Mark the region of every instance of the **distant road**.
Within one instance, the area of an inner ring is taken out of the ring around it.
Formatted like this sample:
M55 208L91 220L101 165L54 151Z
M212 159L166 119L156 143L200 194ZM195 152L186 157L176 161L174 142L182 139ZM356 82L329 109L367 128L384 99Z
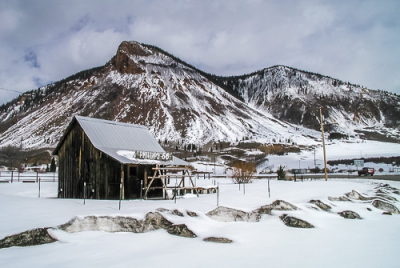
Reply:
M338 174L328 174L328 179L340 178L359 179L366 179L385 180L396 181L400 181L400 174L387 175L383 175L365 176L352 175ZM314 174L311 176L315 176L319 178L325 178L325 176L320 174L314 175Z
M344 174L331 173L329 174L328 175L328 180L331 179L368 179L383 180L396 181L400 181L400 174L381 175L367 176L350 175ZM304 174L300 175L300 174L296 176L296 177L298 181L302 175L304 179L324 179L326 175L322 174ZM260 178L266 178L277 179L276 174L260 174L255 177L262 179Z

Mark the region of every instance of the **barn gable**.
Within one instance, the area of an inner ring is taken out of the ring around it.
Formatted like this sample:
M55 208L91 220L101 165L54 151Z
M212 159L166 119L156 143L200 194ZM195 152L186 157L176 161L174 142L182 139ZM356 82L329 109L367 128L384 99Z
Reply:
M122 182L123 196L130 198L139 198L140 189L142 185L147 183L147 174L151 173L155 165L168 165L173 164L173 158L171 154L165 152L147 129L143 126L84 117L75 115L53 153L59 157L59 198L78 198L119 199L119 187Z
M159 162L148 159L143 162L143 158L133 157L134 152L166 153L163 149L153 137L146 127L138 125L85 117L79 116L75 116L68 127L66 132L54 151L53 154L57 155L58 151L70 129L74 126L74 123L78 123L87 136L94 147L123 164L143 163L154 164L173 164L170 157L164 161Z

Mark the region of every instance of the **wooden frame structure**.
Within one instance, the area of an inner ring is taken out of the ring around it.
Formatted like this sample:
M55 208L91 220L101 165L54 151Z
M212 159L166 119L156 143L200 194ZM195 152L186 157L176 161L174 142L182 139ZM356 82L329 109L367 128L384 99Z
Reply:
M160 167L158 164L155 168L151 168L154 170L154 175L148 179L150 179L150 181L147 185L147 181L145 181L145 187L143 188L144 192L144 199L147 200L148 193L150 190L163 189L164 193L164 199L170 199L169 197L168 190L173 190L173 195L171 199L175 198L179 191L194 190L198 198L199 197L198 190L193 181L191 172L190 168L186 167ZM174 179L180 180L178 185L174 186L168 186L167 180ZM192 187L185 187L185 178L188 177ZM151 187L155 180L160 180L162 186L156 186ZM175 174L178 172L182 172L182 174Z

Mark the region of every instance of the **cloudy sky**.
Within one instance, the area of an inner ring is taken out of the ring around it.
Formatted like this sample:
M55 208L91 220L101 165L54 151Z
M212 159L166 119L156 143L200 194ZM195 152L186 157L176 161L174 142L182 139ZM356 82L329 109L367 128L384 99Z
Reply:
M329 1L307 0L134 0L19 0L0 0L0 104L7 102L22 92L59 80L82 70L105 64L116 52L118 45L125 40L132 40L157 46L206 72L222 75L237 75L251 72L279 64L326 75L373 89L381 89L400 94L400 0L333 0Z

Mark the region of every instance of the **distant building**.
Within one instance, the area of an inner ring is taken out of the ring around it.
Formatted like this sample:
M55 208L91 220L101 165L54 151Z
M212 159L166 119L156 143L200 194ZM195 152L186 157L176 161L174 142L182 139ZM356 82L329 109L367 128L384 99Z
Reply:
M153 168L157 165L170 165L177 161L182 161L165 152L147 129L143 126L97 119L79 116L75 116L70 123L53 153L58 156L59 169L58 198L84 198L84 183L86 183L86 198L103 199L118 199L120 195L120 185L122 181L122 193L123 199L134 199L140 197L141 185L146 186L149 178L153 173ZM148 197L162 197L162 188L148 193Z

